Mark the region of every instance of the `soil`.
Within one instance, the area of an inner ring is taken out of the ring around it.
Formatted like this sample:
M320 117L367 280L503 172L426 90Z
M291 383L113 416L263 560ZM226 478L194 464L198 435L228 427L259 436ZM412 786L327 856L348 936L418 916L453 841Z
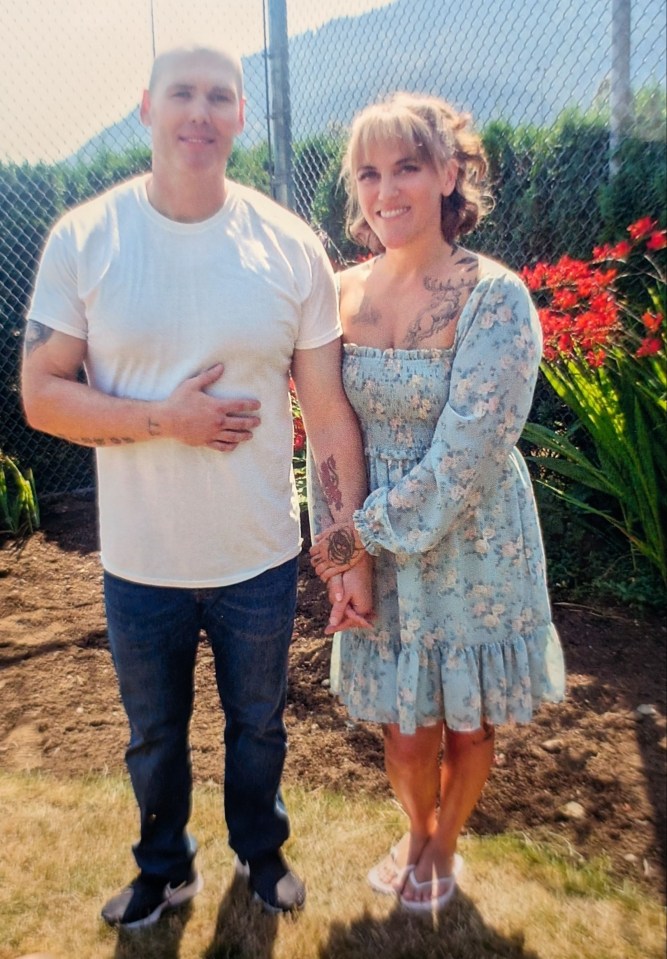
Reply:
M482 798L468 825L470 830L481 835L510 830L559 841L580 856L606 855L617 878L629 877L661 896L665 878L665 760L667 753L665 668L667 629L661 618L621 609L597 608L556 602L553 607L568 665L568 693L564 704L543 706L531 726L499 728L495 766ZM21 544L5 540L0 549L0 769L40 771L60 778L94 772L123 772L127 730L106 638L94 504L89 496L67 496L48 505L41 529ZM382 796L391 795L383 769L382 739L378 726L352 722L328 690L329 642L322 634L328 610L323 591L303 554L299 582L299 601L290 666L290 690L286 716L290 745L284 782ZM203 637L196 675L197 693L192 729L193 765L197 782L218 783L221 775L221 719L209 649Z

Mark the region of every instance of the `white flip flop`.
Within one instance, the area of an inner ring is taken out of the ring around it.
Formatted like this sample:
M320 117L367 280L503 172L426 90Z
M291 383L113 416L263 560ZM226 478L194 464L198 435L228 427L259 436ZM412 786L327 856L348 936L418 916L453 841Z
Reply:
M450 901L455 891L457 884L457 878L462 872L464 863L461 856L455 854L452 874L435 880L431 879L421 882L414 879L414 867L411 867L404 886L411 885L413 890L417 891L424 890L431 890L431 898L423 900L416 900L406 899L401 892L399 898L400 904L405 910L417 912L436 912L444 908ZM434 896L432 892L434 886L438 890L443 890Z
M391 848L388 854L383 857L377 864L370 869L367 875L367 880L373 890L382 894L389 895L397 895L403 883L408 875L414 868L414 864L409 864L402 868L398 867L396 860L398 852L398 844ZM380 874L386 872L385 865L393 866L395 873L393 879L390 881L383 880Z

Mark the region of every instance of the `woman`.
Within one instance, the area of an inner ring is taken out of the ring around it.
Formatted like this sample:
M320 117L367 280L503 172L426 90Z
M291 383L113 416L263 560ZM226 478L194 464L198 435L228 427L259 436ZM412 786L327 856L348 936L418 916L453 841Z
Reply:
M409 818L409 832L368 874L374 889L399 895L401 904L412 911L443 907L451 897L462 862L456 851L458 837L485 785L494 755L494 725L505 722L529 723L539 701L561 701L564 688L563 656L551 616L545 578L543 549L531 484L523 459L515 447L530 409L542 347L537 315L522 281L500 264L458 246L458 237L473 229L484 212L481 186L487 168L479 137L470 129L468 119L437 98L396 93L388 101L367 108L354 121L343 167L348 193L348 231L376 256L340 274L340 304L344 335L344 383L363 430L370 494L352 524L325 528L318 505L318 479L312 478L313 562L334 600L333 622L344 625L332 669L333 684L353 717L383 724L386 767L392 786ZM376 619L371 629L351 628L356 612L345 604L344 584L368 553L375 558Z

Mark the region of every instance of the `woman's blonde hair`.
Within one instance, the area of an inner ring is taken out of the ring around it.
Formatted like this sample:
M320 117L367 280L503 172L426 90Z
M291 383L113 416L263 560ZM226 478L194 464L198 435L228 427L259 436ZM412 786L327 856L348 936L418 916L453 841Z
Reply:
M384 248L362 214L358 200L355 172L370 146L396 138L413 145L420 159L440 171L451 158L456 159L459 167L453 192L441 200L441 229L446 242L453 243L461 235L472 231L480 220L492 207L491 198L483 192L488 167L480 136L472 129L470 116L456 111L449 103L437 97L398 92L383 101L369 106L355 116L343 160L341 175L347 188L346 230L351 239L376 253L382 252Z

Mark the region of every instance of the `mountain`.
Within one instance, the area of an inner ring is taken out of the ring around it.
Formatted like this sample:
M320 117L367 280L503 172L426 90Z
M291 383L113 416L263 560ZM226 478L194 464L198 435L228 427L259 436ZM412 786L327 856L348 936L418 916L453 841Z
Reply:
M498 117L513 123L550 123L567 105L589 106L609 79L611 0L590 0L585 4L574 4L569 0L551 0L541 5L532 0L399 0L356 17L334 19L318 29L289 38L292 133L296 141L336 125L346 125L358 108L396 88L435 93L472 112L479 125ZM664 0L632 0L632 79L634 89L646 83L665 83L665 29ZM263 51L243 58L245 83L249 98L247 127L238 143L248 146L266 139L264 112L265 64ZM135 110L88 141L77 153L75 159L89 159L102 149L112 150L150 142Z

